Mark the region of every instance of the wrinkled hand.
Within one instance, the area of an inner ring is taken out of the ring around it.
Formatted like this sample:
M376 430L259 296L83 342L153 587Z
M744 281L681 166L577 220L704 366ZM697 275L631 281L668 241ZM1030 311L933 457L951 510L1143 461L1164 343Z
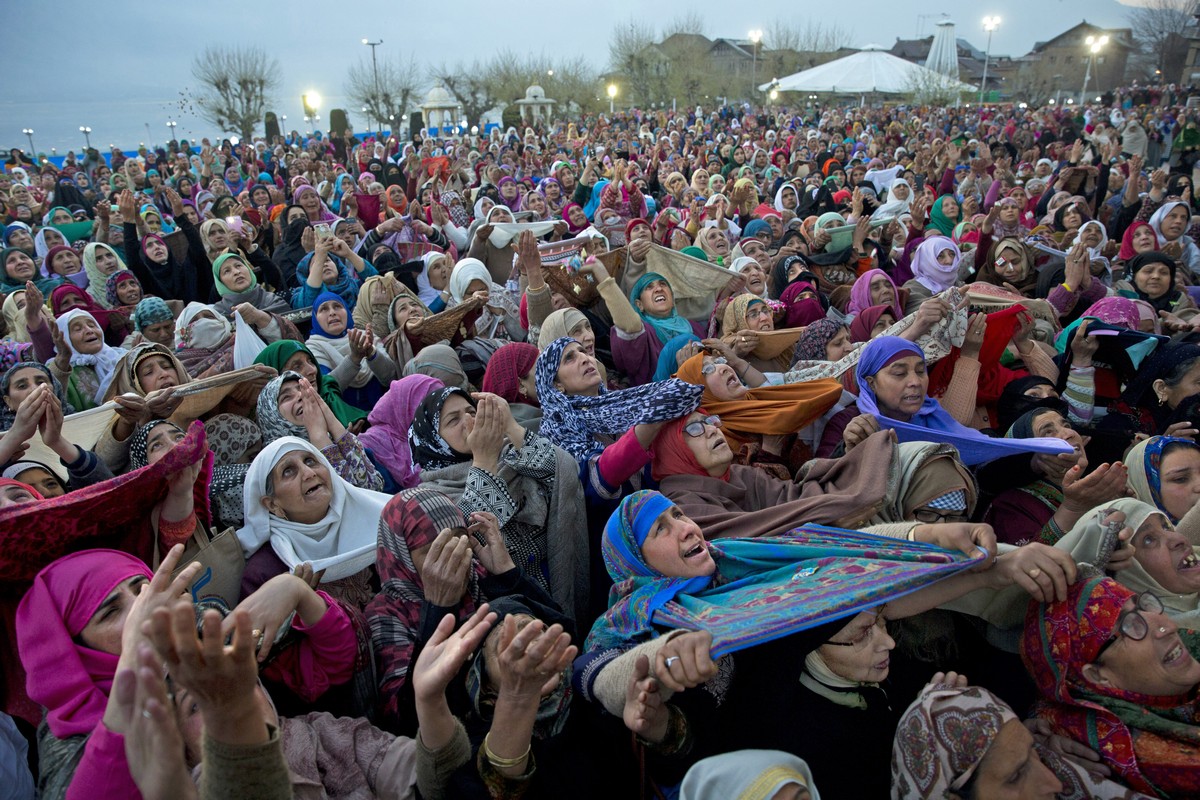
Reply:
M496 516L489 512L477 511L471 513L468 518L468 542L477 559L491 575L499 575L514 569L515 565L508 550Z
M990 570L986 573L992 580L992 588L999 589L1015 584L1019 586L1041 603L1066 600L1068 586L1074 582L1077 572L1075 562L1067 552L1038 543L1031 543L999 556Z
M467 536L456 536L450 529L442 529L430 546L419 572L424 589L425 599L432 604L443 607L454 607L460 602L466 590L472 559L472 552Z
M966 334L960 351L962 356L966 358L978 358L986 334L987 322L987 316L983 313L975 313L969 319Z
M504 439L507 428L505 414L499 407L497 396L483 393L477 401L475 418L473 427L465 439L477 461L482 457L493 465L498 459L504 444Z
M1126 495L1127 489L1128 470L1122 462L1100 465L1091 474L1083 476L1088 464L1085 454L1080 456L1079 462L1064 474L1061 482L1064 497L1063 506L1070 511L1082 514L1104 503Z
M499 630L499 642L497 664L500 675L499 694L513 699L535 701L554 691L563 676L563 671L571 664L579 649L570 643L571 638L559 623L547 627L540 619L531 621L518 631L516 616L507 616Z
M424 647L412 669L411 678L414 691L418 700L431 701L441 696L460 671L467 660L481 645L497 619L497 614L491 613L488 604L484 603L455 631L455 615L449 614L445 615Z
M287 572L273 577L240 602L235 609L245 614L250 623L256 638L261 637L261 646L252 640L250 647L252 651L257 649L257 659L261 662L267 657L280 630L298 609L302 601L315 594L313 588L301 577ZM227 636L236 624L232 615L224 620L222 635Z
M716 674L717 668L711 657L712 635L706 630L688 632L671 638L659 651L655 657L655 675L661 684L672 691L678 692L704 684Z
M1087 335L1087 330L1090 320L1084 319L1077 328L1071 345L1072 357L1071 365L1083 368L1092 366L1094 356L1099 348L1099 341L1096 337Z
M843 441L847 452L864 441L871 435L881 430L879 423L875 416L871 414L860 414L852 419L847 425L843 432Z
M271 323L272 318L270 314L257 308L248 302L243 302L233 307L232 311L236 312L245 322L257 328L263 328Z
M626 727L646 741L660 743L666 737L670 717L668 709L660 693L658 681L650 675L650 663L646 655L637 657L634 670L626 689L623 718Z
M991 558L997 554L996 536L992 527L986 524L964 523L933 523L918 525L914 530L914 540L933 544L948 550L957 550L969 556L978 555L980 549L985 550L989 556L977 569L986 569L991 567Z

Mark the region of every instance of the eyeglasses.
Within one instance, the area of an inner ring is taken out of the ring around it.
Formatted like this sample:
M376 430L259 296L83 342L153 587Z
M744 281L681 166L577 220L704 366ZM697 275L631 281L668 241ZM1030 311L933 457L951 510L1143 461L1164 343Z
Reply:
M1149 633L1150 626L1141 612L1156 613L1160 614L1164 612L1164 606L1161 600L1153 593L1146 591L1135 596L1135 608L1121 613L1119 617L1116 632L1111 638L1107 640L1097 653L1093 661L1098 662L1105 651L1123 636L1134 641L1143 641Z
M723 357L714 357L702 366L702 374L707 376L713 374L716 370L718 366L727 364L727 359Z
M923 523L932 524L966 522L968 518L965 511L955 510L949 510L943 513L932 509L917 509L912 512L915 520Z
M687 435L693 438L698 438L704 435L706 426L721 427L721 421L719 417L715 415L710 415L701 420L697 420L686 424L683 428L683 432Z

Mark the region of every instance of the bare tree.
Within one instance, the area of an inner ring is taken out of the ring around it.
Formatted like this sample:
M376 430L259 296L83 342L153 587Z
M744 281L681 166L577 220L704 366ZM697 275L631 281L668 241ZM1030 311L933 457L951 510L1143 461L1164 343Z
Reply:
M811 17L801 26L786 18L776 18L767 29L764 36L764 47L774 50L790 50L798 53L811 52L827 52L834 51L846 45L851 39L850 30L836 23L826 23Z
M661 55L656 52L654 31L650 26L636 18L631 18L615 26L609 43L610 57L610 68L614 79L625 84L622 89L628 88L627 95L632 102L644 102L650 99L653 87L660 81L664 74Z
M267 102L279 84L280 67L276 59L270 57L259 47L232 47L210 46L193 59L192 74L200 85L194 99L202 117L224 131L237 131L244 140L251 140L255 128L263 119Z
M704 35L705 23L703 16L695 11L690 11L679 14L662 28L662 38L666 39L675 34Z
M355 104L366 107L370 115L381 127L384 122L393 118L398 119L407 112L414 96L421 90L423 79L420 67L411 56L408 61L386 60L379 64L377 81L373 63L368 59L363 59L351 66L347 74L345 92Z
M1188 46L1187 33L1194 24L1196 15L1200 10L1200 3L1196 0L1143 0L1141 4L1131 9L1127 15L1133 34L1149 64L1150 69L1161 69L1164 82L1178 80L1185 60Z

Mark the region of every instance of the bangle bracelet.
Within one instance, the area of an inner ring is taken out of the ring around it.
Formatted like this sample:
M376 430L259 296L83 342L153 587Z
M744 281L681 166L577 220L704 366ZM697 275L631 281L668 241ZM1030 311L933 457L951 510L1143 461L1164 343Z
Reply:
M1071 293L1073 293L1073 291L1071 287L1065 282L1064 282L1060 284L1065 290Z
M514 758L503 758L496 755L491 749L489 745L490 735L490 731L485 736L482 747L485 757L491 765L499 769L510 769L515 768L521 765L529 755L531 751L531 744L527 746L526 751L518 757Z

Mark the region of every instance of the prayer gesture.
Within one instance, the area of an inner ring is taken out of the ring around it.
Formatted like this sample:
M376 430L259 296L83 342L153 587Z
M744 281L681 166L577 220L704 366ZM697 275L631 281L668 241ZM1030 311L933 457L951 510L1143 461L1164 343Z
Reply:
M184 207L182 199L176 190L170 187L165 187L164 193L171 207L173 217L181 217L184 213Z
M516 567L509 553L496 516L489 512L476 511L471 513L468 518L469 544L476 557L488 572L493 575L501 575Z
M670 716L668 708L660 692L658 680L651 676L649 659L645 655L639 656L635 664L634 672L627 687L623 712L623 719L627 728L647 742L661 743L667 734Z
M441 698L446 688L459 672L468 659L481 645L497 619L497 615L490 612L489 606L485 602L455 631L455 617L451 613L444 616L433 634L423 648L412 670L411 679L418 702L431 702Z
M1127 495L1126 482L1129 475L1126 466L1121 462L1100 465L1090 474L1085 476L1088 464L1085 454L1081 454L1076 464L1064 472L1061 481L1064 496L1063 505L1068 511L1082 514L1109 500Z
M25 285L25 300L24 313L28 329L33 330L40 328L45 314L45 297L32 281L27 281ZM57 332L57 325L49 326ZM57 338L55 342L57 348Z
M422 582L425 599L433 605L444 607L452 607L458 604L466 591L472 560L472 550L467 536L458 535L449 529L443 529L432 542L423 560L416 564Z
M375 352L375 343L373 333L369 325L364 329L352 328L346 331L350 345L351 357L357 364Z
M474 465L489 472L495 473L504 443L504 438L509 426L508 424L512 417L506 402L501 408L502 399L493 394L481 393L477 395L476 411L473 426L465 439L474 457Z
M534 619L519 629L516 616L507 616L499 629L499 641L497 665L500 676L499 695L515 700L536 701L554 691L563 677L563 671L571 664L578 652L578 648L570 644L571 638L559 623L546 627L542 621Z
M124 221L129 222L135 222L137 215L137 210L136 201L134 195L129 189L125 189L120 194L118 200L118 204L120 212Z

